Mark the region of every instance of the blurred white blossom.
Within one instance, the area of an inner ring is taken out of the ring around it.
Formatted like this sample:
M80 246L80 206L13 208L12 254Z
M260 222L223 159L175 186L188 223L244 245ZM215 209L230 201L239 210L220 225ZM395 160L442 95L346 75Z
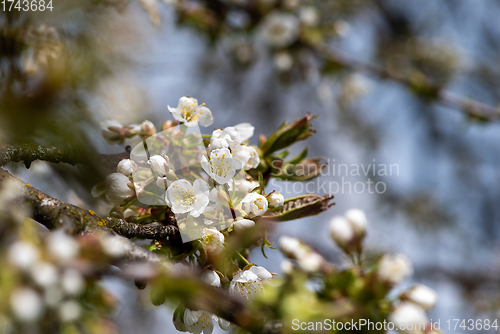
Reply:
M272 275L265 268L258 266L252 266L252 267L235 275L234 276L230 284L229 291L232 295L238 295L244 298L249 299L254 293L263 293L263 281L267 280L272 278Z
M406 256L402 254L394 255L384 254L381 258L379 262L378 273L379 278L391 284L397 284L409 277L412 273L413 269L410 260Z
M297 39L299 32L299 19L294 15L282 12L274 12L267 15L261 24L259 31L259 37L267 45L279 48L289 46Z
M14 314L16 318L22 321L29 322L38 320L41 316L44 308L42 300L37 292L30 288L18 288L11 293L10 300L10 305Z

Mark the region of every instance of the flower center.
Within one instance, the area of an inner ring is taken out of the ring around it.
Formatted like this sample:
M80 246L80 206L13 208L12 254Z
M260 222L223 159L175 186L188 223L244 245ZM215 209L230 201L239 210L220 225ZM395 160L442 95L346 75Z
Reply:
M182 190L180 193L175 195L176 199L175 201L178 202L180 201L182 205L188 206L192 206L196 199L196 196L192 190Z

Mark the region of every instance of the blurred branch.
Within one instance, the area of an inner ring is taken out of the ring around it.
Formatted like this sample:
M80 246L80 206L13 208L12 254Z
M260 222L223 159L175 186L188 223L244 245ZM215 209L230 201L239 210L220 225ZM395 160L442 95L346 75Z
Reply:
M86 233L93 233L97 231L108 232L107 241L114 238L113 247L120 247L120 259L130 262L139 261L158 265L162 260L160 256L137 245L127 238L134 237L169 240L180 236L177 226L166 226L156 223L145 225L134 224L122 219L109 217L102 219L93 212L55 199L16 178L6 171L0 168L0 185L8 187L33 207L33 219L50 229L65 227L71 234ZM189 276L176 274L174 268L166 267L169 271L169 283L176 287L187 284L195 289L186 302L187 306L193 310L202 309L215 314L253 333L265 333L263 322L262 318L254 315L241 299L232 296L225 290L212 287L202 283L198 277Z
M468 116L491 121L500 119L500 109L472 99L463 97L445 90L441 87L432 82L420 72L416 72L412 75L408 76L402 76L389 70L370 64L355 60L328 46L324 45L310 45L313 51L330 62L346 68L358 71L383 79L393 80L402 84L417 94L422 97L452 108L464 111Z
M77 152L74 150L55 147L48 147L35 144L26 144L12 145L4 144L0 146L0 167L3 166L9 162L23 162L28 169L33 161L40 160L55 163L66 163L71 165L75 165L79 163L84 164L93 163L107 169L115 169L119 161L131 157L129 152L114 154L101 154L89 152Z
M9 191L13 191L29 204L33 212L33 217L36 221L50 229L62 227L68 229L70 233L75 234L91 229L99 229L110 230L128 238L134 237L152 239L171 241L180 238L178 228L175 223L166 226L159 223L154 223L143 225L132 223L122 219L110 217L102 218L90 210L86 210L70 204L65 203L48 195L16 178L6 171L0 168L0 185L9 186Z

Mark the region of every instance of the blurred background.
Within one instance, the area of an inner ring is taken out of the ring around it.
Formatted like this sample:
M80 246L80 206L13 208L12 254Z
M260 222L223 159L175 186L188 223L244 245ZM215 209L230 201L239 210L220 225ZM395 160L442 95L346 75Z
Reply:
M376 65L404 77L423 76L446 90L495 106L500 99L500 45L499 0L422 0L414 2L376 0L282 1L274 0L244 1L136 1L106 0L84 1L53 1L53 11L0 14L0 141L11 144L29 142L106 153L121 153L134 142L111 146L101 137L99 123L112 118L126 125L150 119L159 129L162 121L172 119L166 105L175 107L180 96L190 95L207 104L214 116L214 124L203 132L248 121L257 129L251 144L257 145L258 134L270 135L285 119L291 121L309 112L319 116L314 122L317 135L293 147L297 153L307 146L310 155L330 159L330 168L307 188L323 194L320 184L333 185L336 206L319 216L276 225L271 240L286 234L304 239L330 260L342 266L341 253L328 238L328 219L353 207L365 210L370 221L367 252L404 252L414 263L414 276L401 290L415 282L424 283L439 292L439 303L429 316L434 319L500 318L500 167L500 127L498 122L472 117L464 111L440 104L432 93L427 95L393 81L372 76L361 68L324 60L313 49L321 44L340 51L350 59ZM21 164L9 164L8 169L39 189L61 200L106 214L111 206L91 198L90 189L111 171L36 162L28 169ZM106 283L122 303L116 317L123 333L175 332L171 319L172 310L143 302L134 285L110 279ZM269 17L279 12L296 17L297 22L290 21L288 35L299 25L300 36L269 37ZM350 174L355 166L368 168L372 164L397 165L397 172L387 176ZM250 259L278 274L282 255L269 250L267 260L257 249ZM384 183L384 193L339 189L334 184L366 182ZM286 197L305 192L305 188L274 182L268 190L281 190Z

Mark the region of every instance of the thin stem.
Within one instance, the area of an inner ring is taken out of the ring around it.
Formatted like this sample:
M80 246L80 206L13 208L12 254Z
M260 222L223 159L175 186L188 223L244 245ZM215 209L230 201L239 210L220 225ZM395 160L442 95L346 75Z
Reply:
M241 258L239 259L243 260L246 265L249 265L250 263L241 253L237 252L235 253Z

